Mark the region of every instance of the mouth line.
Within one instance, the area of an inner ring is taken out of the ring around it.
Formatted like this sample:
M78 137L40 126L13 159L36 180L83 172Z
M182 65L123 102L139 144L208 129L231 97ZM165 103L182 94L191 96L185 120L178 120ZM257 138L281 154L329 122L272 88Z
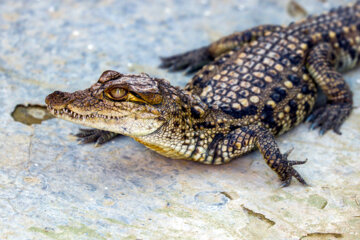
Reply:
M61 117L66 116L72 118L70 119L79 120L88 120L92 119L101 118L107 120L119 120L123 118L129 116L127 115L119 117L115 116L109 116L101 114L95 113L88 114L84 115L79 113L77 113L67 108L66 107L59 110L57 110L53 108L50 106L47 107L47 108L50 113L56 117Z

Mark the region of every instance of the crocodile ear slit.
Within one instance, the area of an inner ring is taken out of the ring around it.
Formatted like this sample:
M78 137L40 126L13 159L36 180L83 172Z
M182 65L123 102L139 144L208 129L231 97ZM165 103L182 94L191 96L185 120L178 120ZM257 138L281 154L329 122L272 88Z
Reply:
M103 72L100 77L98 81L100 83L104 83L110 80L116 79L120 77L121 75L122 77L122 74L118 72L111 70L107 70Z

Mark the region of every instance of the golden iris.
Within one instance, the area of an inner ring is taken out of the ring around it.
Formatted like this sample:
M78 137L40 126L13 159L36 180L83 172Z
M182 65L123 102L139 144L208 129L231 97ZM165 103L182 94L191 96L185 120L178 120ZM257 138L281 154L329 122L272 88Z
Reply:
M109 97L110 97L114 99L119 100L123 98L127 95L127 90L126 90L122 88L115 88L111 89L108 93Z

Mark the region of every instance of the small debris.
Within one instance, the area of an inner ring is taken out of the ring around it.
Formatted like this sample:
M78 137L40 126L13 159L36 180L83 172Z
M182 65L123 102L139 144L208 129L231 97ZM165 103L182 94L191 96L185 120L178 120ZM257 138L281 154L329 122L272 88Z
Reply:
M260 213L258 213L242 205L242 207L245 212L246 213L251 216L255 217L267 223L271 226L275 225L275 222L269 219L264 215Z
M303 18L307 16L308 14L306 10L299 4L296 1L292 0L288 3L287 7L287 11L290 16L298 18Z
M222 191L224 192L219 192L231 200L234 200L239 198L239 195L235 192L228 192Z
M46 106L40 105L25 105L19 104L21 105L17 105L11 115L15 121L17 121L27 125L37 124L41 124L42 121L48 120L54 118L54 116L50 114L47 110Z
M24 182L31 184L39 184L41 182L39 178L35 177L25 177L23 178Z
M343 235L339 233L324 233L317 232L313 233L309 233L304 236L301 237L300 240L312 239L316 238L317 239L328 239L339 238L343 238Z

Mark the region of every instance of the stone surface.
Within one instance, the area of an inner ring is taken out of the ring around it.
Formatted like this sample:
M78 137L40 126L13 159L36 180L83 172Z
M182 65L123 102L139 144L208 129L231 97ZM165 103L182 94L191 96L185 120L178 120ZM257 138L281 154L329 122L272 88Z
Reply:
M360 239L360 109L360 70L355 70L345 75L354 92L355 109L342 128L342 136L330 132L320 137L316 131L308 131L308 125L304 124L277 139L283 152L294 147L291 159L309 159L308 164L296 167L312 186L304 187L295 182L288 188L279 188L278 178L266 165L257 151L223 166L206 166L191 162L167 159L147 149L130 138L120 138L98 148L91 145L78 145L70 134L77 131L78 126L58 119L52 119L30 127L10 117L17 104L43 104L45 96L55 90L72 91L86 87L95 82L104 69L113 69L122 72L146 72L152 75L169 79L173 84L183 86L191 78L180 73L174 74L158 69L159 57L178 53L205 45L221 36L262 23L286 24L295 19L287 13L287 1L243 0L211 1L207 0L105 1L1 1L0 15L0 239L301 239ZM324 1L306 0L299 3L310 14L321 12L346 1Z

